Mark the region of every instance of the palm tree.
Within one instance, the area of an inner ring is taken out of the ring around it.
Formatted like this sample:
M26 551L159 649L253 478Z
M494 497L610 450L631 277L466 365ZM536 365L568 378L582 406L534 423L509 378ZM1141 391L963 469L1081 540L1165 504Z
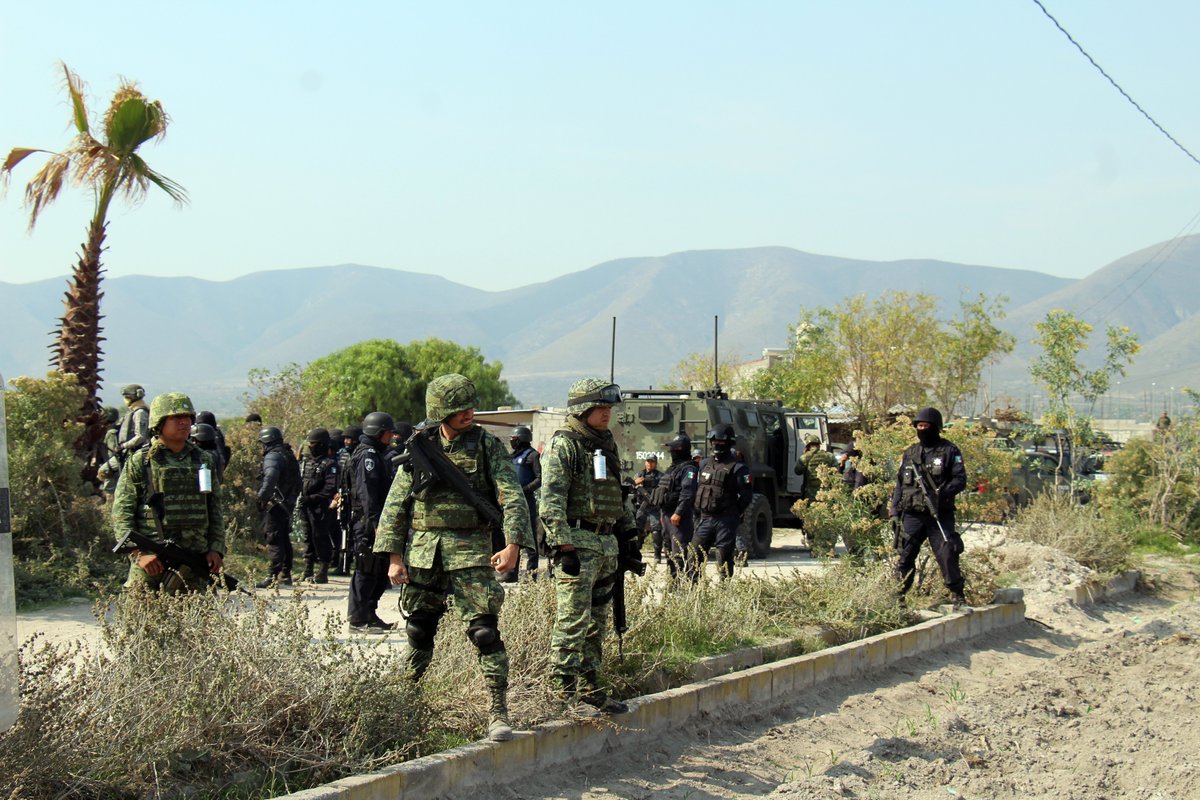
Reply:
M84 84L65 64L60 62L71 103L72 122L77 134L65 151L57 152L33 148L13 148L0 167L0 182L6 184L16 166L33 153L47 153L47 161L25 187L25 203L30 212L29 227L31 232L41 212L57 198L68 176L78 186L90 187L95 197L95 209L64 300L64 312L52 346L51 365L60 372L73 374L88 392L81 418L90 424L77 446L83 456L90 451L103 431L98 425L101 348L101 255L106 234L108 209L114 197L121 193L134 204L144 198L151 184L163 190L179 205L187 201L184 188L150 168L136 151L148 140L164 136L169 120L159 101L148 101L134 83L123 78L103 119L103 142L93 136L84 99Z

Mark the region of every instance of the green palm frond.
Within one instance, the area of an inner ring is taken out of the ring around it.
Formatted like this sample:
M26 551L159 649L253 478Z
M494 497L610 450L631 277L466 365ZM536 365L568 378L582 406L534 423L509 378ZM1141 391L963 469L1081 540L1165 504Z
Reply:
M86 136L89 132L89 124L84 95L84 84L77 74L73 73L64 62L59 62L65 76L65 82L72 106L72 121L78 133Z
M133 153L130 158L132 168L129 173L138 175L143 180L153 184L168 194L176 203L181 205L187 202L188 198L186 190L179 184L155 171L147 165L141 157ZM146 189L144 182L142 188L143 193Z

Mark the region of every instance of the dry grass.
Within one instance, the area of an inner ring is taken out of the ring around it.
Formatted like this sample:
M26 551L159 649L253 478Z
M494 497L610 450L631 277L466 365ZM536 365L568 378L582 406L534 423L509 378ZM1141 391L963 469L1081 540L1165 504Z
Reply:
M1105 516L1095 504L1080 505L1053 493L1044 493L1022 510L1009 532L1010 538L1044 545L1061 551L1081 564L1103 573L1115 573L1127 567L1133 550L1133 538L1118 518Z

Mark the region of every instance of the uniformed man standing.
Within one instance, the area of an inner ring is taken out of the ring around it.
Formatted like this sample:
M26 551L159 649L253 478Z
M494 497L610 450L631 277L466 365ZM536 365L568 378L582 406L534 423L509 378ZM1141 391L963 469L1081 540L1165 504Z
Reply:
M531 529L534 539L538 538L538 517L537 494L542 482L542 472L539 452L532 445L533 431L527 426L522 425L514 428L510 436L511 461L528 506L530 515ZM539 555L536 543L533 547L525 549L526 571L535 580L539 563ZM517 582L519 575L515 569L503 577L504 582Z
M556 618L551 640L551 668L567 701L573 702L575 698L608 714L628 711L627 705L612 699L599 687L598 676L601 664L603 638L609 626L618 558L640 566L641 558L633 514L624 507L621 485L620 460L613 434L609 429L613 406L621 402L620 387L601 378L583 378L570 387L564 428L556 432L543 455L543 482L538 504L548 547L556 550Z
M646 536L651 536L653 545L656 564L661 564L663 555L664 541L659 509L653 502L653 494L664 474L658 470L658 459L656 454L651 453L643 460L644 468L635 475L633 481L637 503L635 511L635 523L639 537L639 544L643 544Z
M329 432L323 428L314 428L306 437L307 450L300 462L301 491L300 495L301 519L306 547L304 555L305 565L303 577L319 584L328 583L328 570L333 555L334 541L337 530L336 511L331 506L338 489L337 463L330 454L331 440Z
M388 560L373 553L380 519L394 474L394 465L387 451L395 435L395 421L387 412L374 411L364 417L358 443L349 461L352 511L352 548L354 556L354 573L351 580L348 605L348 619L351 630L360 633L386 634L396 626L378 617L378 604L388 585Z
M202 422L195 422L191 429L191 441L197 446L206 452L212 457L214 464L214 471L218 480L223 482L223 478L226 462L219 446L219 442L216 431L212 426Z
M710 431L707 438L711 455L699 467L695 505L701 514L693 542L701 559L714 547L718 553L717 569L722 579L732 577L734 570L734 553L737 530L742 512L748 508L753 498L750 474L746 465L735 458L736 433L731 425L719 424Z
M819 437L812 432L804 434L805 450L794 465L794 475L803 476L802 499L808 503L815 501L822 485L818 468L822 466L836 468L836 460L832 455L821 448ZM836 533L832 541L825 538L819 539L815 536L809 537L810 552L815 556L832 557L836 546Z
M123 462L129 455L145 446L150 440L150 412L144 400L145 392L142 386L135 384L130 384L122 387L121 392L127 410L119 425L117 440L120 458Z
M195 412L189 396L172 391L156 397L148 410L151 438L147 445L131 454L124 462L113 499L112 522L118 539L131 530L155 539L167 538L184 548L206 555L209 570L215 574L222 569L225 546L222 494L219 482L213 477L208 492L201 480L201 470L207 470L211 475L213 466L210 456L188 441ZM138 585L170 591L206 588L208 576L192 574L187 567L168 571L156 554L133 551L125 588Z
M919 410L913 422L919 441L904 451L889 509L890 517L899 517L897 579L901 582L900 601L913 584L915 563L923 542L928 540L941 570L944 584L951 593L954 610L969 610L964 594L964 580L959 567L959 556L963 550L962 540L955 531L955 496L966 488L967 478L961 452L958 447L941 436L942 416L937 409L929 407ZM929 502L936 506L936 517L931 513Z
M260 429L259 440L263 447L263 458L257 499L262 515L262 523L269 559L269 575L256 584L256 588L267 588L277 581L286 587L292 584L293 549L291 541L292 519L300 489L299 467L293 454L284 442L281 430L273 425Z
M696 557L697 553L691 545L694 533L694 501L697 485L698 467L691 457L691 440L685 433L681 433L666 443L672 462L659 484L655 496L661 511L662 528L668 545L668 565L673 579L682 574L693 583L698 581L700 564Z
M121 461L120 449L118 443L118 424L120 416L118 409L107 405L101 412L106 426L105 433L97 450L96 460L97 466L97 477L101 483L101 488L105 500L111 500L113 494L120 475Z
M507 709L509 663L498 620L505 594L495 575L515 568L521 548L533 544L526 501L502 442L473 421L479 399L473 382L461 374L447 374L430 381L426 393L426 424L409 443L445 455L434 464L446 473L424 473L411 454L397 473L386 500L374 549L389 560L388 579L402 588L401 601L409 647L407 658L413 677L419 680L431 662L439 622L446 609L446 592L452 592L454 608L478 654L478 663L490 695L489 738L500 742L513 736ZM492 525L472 501L490 504L501 510L504 546L499 552L492 552ZM454 477L461 481L461 491L450 482Z

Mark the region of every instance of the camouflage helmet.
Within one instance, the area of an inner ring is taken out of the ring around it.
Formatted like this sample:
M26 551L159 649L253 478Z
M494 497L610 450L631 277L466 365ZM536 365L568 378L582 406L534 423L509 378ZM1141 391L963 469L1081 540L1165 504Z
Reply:
M166 418L179 415L186 415L195 421L195 410L192 402L186 394L179 392L168 392L154 397L150 406L149 422L151 430L158 431Z
M129 384L123 386L121 389L121 394L124 398L137 400L138 399L142 399L145 395L145 391L143 387L137 384Z
M609 407L622 403L620 387L614 383L598 377L586 377L575 382L569 387L567 413L581 417L585 415L593 409L600 406Z
M802 438L806 448L811 445L820 445L820 439L817 434L810 432L804 434Z
M120 419L120 412L116 407L110 406L105 406L101 411L102 419L108 424L114 424Z
M456 413L477 407L479 402L478 394L474 383L464 375L453 373L437 377L428 384L426 392L426 416L429 420L440 423Z

